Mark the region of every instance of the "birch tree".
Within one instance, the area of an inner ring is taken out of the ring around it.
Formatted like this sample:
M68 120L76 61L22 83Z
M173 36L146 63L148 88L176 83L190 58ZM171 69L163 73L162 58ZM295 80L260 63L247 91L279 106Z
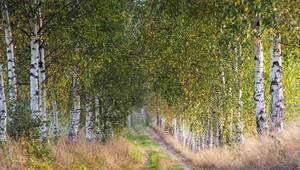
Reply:
M58 122L58 113L56 99L53 93L52 95L52 104L53 120L53 132L54 140L55 142L58 138L58 131L59 127Z
M10 109L12 113L14 113L16 109L16 100L17 94L16 81L15 72L14 45L12 39L12 33L11 28L9 15L7 6L5 0L2 0L2 10L3 24L5 35L6 48L8 68L8 85L10 104Z
M101 135L100 122L99 111L100 113L100 108L99 101L100 103L99 99L99 95L97 94L95 97L95 128L96 132L95 133L95 137L97 141L100 140L101 140Z
M92 115L90 103L89 97L90 96L86 95L86 140L91 141L92 137Z
M284 109L283 100L282 79L282 70L281 53L280 42L281 44L280 34L278 28L278 20L280 20L280 13L279 9L276 8L276 4L274 4L273 7L272 22L273 28L269 29L271 30L271 38L272 44L270 50L271 71L270 76L270 83L271 105L271 112L270 116L271 120L271 125L270 129L271 131L280 132L283 128L283 119Z
M30 0L31 9L30 16L30 20L31 32L30 37L31 43L30 41L31 49L31 58L30 77L30 102L31 116L32 118L37 120L39 116L39 100L38 81L38 70L39 50L38 32L37 13L36 8L37 4L37 0Z
M80 97L78 93L78 83L76 79L77 77L77 75L72 75L73 91L73 112L71 116L71 120L69 132L68 137L68 143L73 143L77 141L78 131L79 133L79 128L80 110Z
M0 64L0 141L6 141L6 135L7 137L6 128L7 111L6 108L6 102L4 89L3 72L2 68L2 64Z
M240 79L238 73L238 58L236 57L235 56L234 71L237 76L237 80L235 82L236 90L238 93L237 97L236 98L236 107L235 114L237 121L235 125L235 129L237 141L242 145L244 144L243 128L243 124L240 119L240 112L242 104L241 97L242 99L242 91L239 86L240 82ZM242 49L240 47L239 52L239 57L241 57L241 51ZM237 55L237 50L235 47L234 52L234 54Z
M39 88L39 110L42 124L40 128L40 134L41 132L40 141L44 141L47 138L48 134L47 122L46 105L45 99L46 99L45 77L45 61L44 63L45 58L44 49L43 44L44 46L42 27L43 29L42 14L40 6L37 10L38 12L38 18L39 28L38 35L39 39L38 40L38 44L39 48L38 49L39 53L38 64L38 68ZM38 1L39 5L40 5L41 2Z
M259 16L255 24L254 34L255 32L254 43L254 99L255 107L256 119L257 131L259 135L261 135L267 133L267 127L268 127L267 123L267 119L265 111L264 96L264 88L263 81L264 83L263 74L263 68L264 60L262 43L260 25L261 27L261 22Z

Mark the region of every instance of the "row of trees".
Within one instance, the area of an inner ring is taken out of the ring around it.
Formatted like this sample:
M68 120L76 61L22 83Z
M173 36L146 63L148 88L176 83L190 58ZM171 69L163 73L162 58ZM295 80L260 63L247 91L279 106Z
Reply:
M7 126L10 135L17 138L24 136L39 139L40 143L49 139L49 127L53 128L54 138L68 125L68 142L75 143L81 126L86 128L86 140L92 140L93 136L100 140L104 141L120 130L126 125L127 117L131 110L146 105L155 115L158 107L165 118L175 128L177 121L180 139L184 141L184 124L189 125L190 139L199 143L207 135L207 146L227 144L236 141L243 143L243 133L252 133L255 125L259 134L267 133L268 121L266 110L270 109L271 131L281 131L283 123L283 99L282 82L285 82L285 107L286 112L285 119L291 119L298 108L297 74L299 49L294 47L299 41L299 2L285 0L268 3L259 1L201 1L197 0L151 1L124 1L70 0L57 2L33 0L29 2L16 0L8 1L2 0L2 6L4 39L6 47L6 59L2 58L1 63L7 63L8 67L4 69L2 92L1 133L4 141ZM268 88L263 81L270 73L271 97L263 92ZM9 93L8 108L8 123L6 127L5 94ZM270 60L263 61L263 49L270 49ZM285 62L283 66L285 75L282 80L281 50ZM254 90L255 108L253 104L253 72L254 76ZM266 67L269 63L272 67L270 72Z
M1 142L6 140L6 128L10 136L17 138L22 137L29 137L43 143L49 139L49 126L52 130L54 140L69 125L68 142L72 143L76 141L82 124L86 123L86 139L91 141L94 137L98 140L104 141L122 129L126 125L127 115L130 109L139 107L143 102L143 98L146 91L144 72L137 53L140 49L139 44L133 43L137 38L135 34L131 32L136 27L132 22L131 17L127 16L132 2L115 1L111 2L85 1L72 0L55 2L34 0L28 1L6 1L2 0L3 27L7 59L2 58L1 63L8 63L8 68L4 69L8 74L2 76L8 85L2 82L1 105ZM4 89L9 91L8 112L6 112ZM80 121L85 117L86 121ZM27 47L30 41L30 48Z
M200 146L211 147L234 142L244 143L243 133L253 133L254 125L260 135L270 132L280 132L283 127L283 93L282 86L286 87L285 96L285 107L286 111L285 120L290 120L296 114L298 99L296 89L298 85L295 75L299 69L296 56L300 53L295 46L299 41L299 20L298 14L299 3L287 1L273 1L269 2L253 1L185 1L167 2L149 2L149 7L152 12L145 24L145 34L148 38L149 55L155 59L150 67L158 67L154 71L161 72L156 80L154 86L159 95L150 99L158 100L162 98L168 102L168 109L160 109L163 116L171 127L178 130L178 137L184 144L184 124L188 125L189 134L187 138L192 148L199 150ZM149 109L156 115L158 103L151 102ZM265 49L269 50L270 60L264 60ZM285 69L282 70L282 56L285 56L283 65ZM270 77L270 82L264 82L265 77ZM270 87L270 93L263 93ZM268 128L268 120L270 120L270 128ZM284 71L286 77L281 77ZM164 108L164 103L159 107ZM172 129L171 134L176 134ZM269 63L271 67L267 68Z

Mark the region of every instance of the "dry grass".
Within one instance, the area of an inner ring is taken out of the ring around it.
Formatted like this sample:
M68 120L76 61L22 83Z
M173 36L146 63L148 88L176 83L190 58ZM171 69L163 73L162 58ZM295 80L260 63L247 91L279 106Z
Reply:
M11 170L16 169L22 169L27 164L28 160L28 158L26 154L26 150L22 147L21 143L16 142L8 140L7 143L7 144L2 145L2 147L0 151L0 169L7 169Z
M77 143L73 145L68 145L63 139L56 144L51 144L49 148L50 148L50 157L57 161L59 165L63 167L67 166L69 168L75 169L79 167L90 169L123 169L126 167L131 167L136 170L140 165L134 161L130 155L129 146L129 142L125 138L121 137L116 140L103 144L94 141L92 142L86 142L82 136ZM73 165L70 167L68 166Z
M0 169L58 169L87 169L91 170L106 169L125 169L130 167L130 169L140 169L141 163L134 160L131 152L128 140L122 137L119 138L105 144L93 141L94 142L86 142L83 136L81 136L76 144L71 145L67 144L65 139L61 139L55 144L52 143L48 145L49 152L48 156L42 158L38 158L32 154L28 154L24 145L20 142L13 141L9 141L6 149L0 150Z
M169 134L155 127L155 130L162 134L166 142L190 161L199 169L268 169L280 170L283 169L285 170L290 169L300 169L300 145L298 144L300 140L300 130L299 126L295 125L286 129L282 135L282 144L280 145L273 139L265 137L263 138L254 137L250 137L245 139L245 145L241 146L236 145L210 149L206 149L196 153L190 150L186 147L182 145L175 139Z

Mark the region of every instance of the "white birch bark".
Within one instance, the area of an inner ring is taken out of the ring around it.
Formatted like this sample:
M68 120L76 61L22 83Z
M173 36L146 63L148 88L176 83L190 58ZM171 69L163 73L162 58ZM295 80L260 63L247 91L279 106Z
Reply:
M14 51L14 47L12 39L12 33L10 23L9 15L7 6L5 0L2 0L2 10L3 24L5 35L6 48L8 68L8 85L10 104L10 110L13 114L15 112L16 108L16 98L17 92L16 83L15 70Z
M242 98L242 91L239 87L239 78L237 78L236 83L235 81L236 87L236 88L238 91L238 95L236 101L236 109L235 113L236 119L237 120L235 126L235 130L237 142L241 145L245 144L244 143L243 128L243 122L241 122L240 117L240 112L242 105L241 96ZM234 72L236 73L236 77L240 77L239 76L238 73L238 57L235 58ZM234 54L237 55L237 48L234 49ZM241 57L241 52L242 50L240 46L240 48L239 57Z
M242 145L244 144L243 126L243 124L240 120L240 111L241 103L242 91L243 90L239 89L239 94L237 99L236 114L237 119L236 128L236 134L237 140L241 146Z
M195 149L198 153L201 149L201 133L197 132L196 135L196 145Z
M156 120L157 127L159 127L160 123L160 116L159 109L157 109L157 113Z
M39 51L38 32L38 28L36 11L35 11L31 13L30 23L31 27L31 38L30 36L31 42L31 59L30 78L30 99L31 117L34 119L38 119L39 117L39 103L38 78L38 67ZM31 5L34 10L35 8L36 4L37 6L37 1L35 0L30 0Z
M274 10L272 13L272 24L273 28L271 34L271 39L273 42L270 50L271 64L271 78L270 82L271 104L271 112L270 116L271 120L271 126L270 130L273 132L279 133L283 128L283 121L284 109L283 100L282 79L282 72L281 51L280 45L281 39L280 34L278 28L279 22L281 18L281 15L279 10L282 8L278 2L273 2L272 6Z
M58 138L58 130L59 126L58 121L58 113L56 100L53 94L52 95L52 103L53 119L53 132L54 140L56 141Z
M184 132L184 123L182 119L179 125L178 136L180 142L184 145L184 141L185 137Z
M92 115L90 103L88 95L86 95L86 140L91 141L92 137Z
M255 30L256 34L255 38L254 55L254 97L255 109L256 117L257 131L259 135L261 135L267 133L267 129L268 127L267 123L267 119L265 111L264 96L264 88L263 81L264 83L263 74L263 66L264 62L263 51L261 36L260 29L260 21L258 20L256 24L256 28Z
M2 67L2 63L0 66L0 112L0 141L6 141L6 135L7 137L6 128L7 113L6 106L6 101L4 89L3 72Z
M207 134L208 144L208 148L213 148L213 131L212 120L208 120L208 129Z
M189 133L190 133L189 136L190 136L189 141L189 148L192 150L194 150L195 146L194 140L195 141L194 137L194 133L192 129L191 129Z
M176 119L174 118L172 118L171 122L172 120L171 124L172 123L171 127L172 125L171 130L171 134L175 139L176 133Z
M220 134L219 133L219 126L218 121L217 124L213 127L215 127L213 133L214 133L213 138L214 142L213 140L214 146L214 147L218 147L219 145Z
M141 114L143 119L144 124L146 124L147 118L147 114L145 110L145 108L144 106L141 110Z
M128 128L132 127L132 115L130 113L127 118L127 126Z
M203 132L201 132L200 135L200 145L203 150L206 146L205 141L206 143L205 138L205 133L206 135L205 131Z
M45 100L46 96L45 79L45 62L44 64L45 57L43 44L42 35L41 29L43 25L42 23L41 8L38 8L38 12L39 14L38 18L39 26L39 36L38 34L39 39L38 43L39 47L39 58L38 67L39 87L39 109L42 123L40 131L41 135L41 141L45 140L46 139L48 135L47 120L46 108L46 104Z
M72 77L73 81L73 95L74 99L73 104L73 113L71 122L70 127L68 138L68 142L71 143L72 143L76 142L79 130L79 126L80 112L80 97L78 93L78 84L75 76Z
M96 130L95 134L95 138L97 141L101 140L101 136L100 123L99 114L100 110L99 101L99 97L98 93L95 97L95 130Z
M279 33L275 34L275 32L273 36L272 34L273 43L270 49L271 66L270 81L271 104L271 112L270 116L271 120L271 125L270 130L273 132L279 132L284 129L283 128L283 121L284 107L283 102L284 96L283 98L282 81L282 67L281 56L280 41L280 37Z

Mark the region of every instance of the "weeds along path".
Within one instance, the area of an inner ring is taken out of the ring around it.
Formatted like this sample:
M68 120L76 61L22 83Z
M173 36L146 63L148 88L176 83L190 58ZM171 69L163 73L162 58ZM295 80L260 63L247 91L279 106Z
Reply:
M152 137L155 142L159 144L161 148L167 152L172 158L177 160L182 166L184 169L185 170L190 170L194 169L191 164L186 161L183 157L170 146L167 144L165 142L161 136L155 131L152 128L148 127L147 127L146 131L148 135Z

